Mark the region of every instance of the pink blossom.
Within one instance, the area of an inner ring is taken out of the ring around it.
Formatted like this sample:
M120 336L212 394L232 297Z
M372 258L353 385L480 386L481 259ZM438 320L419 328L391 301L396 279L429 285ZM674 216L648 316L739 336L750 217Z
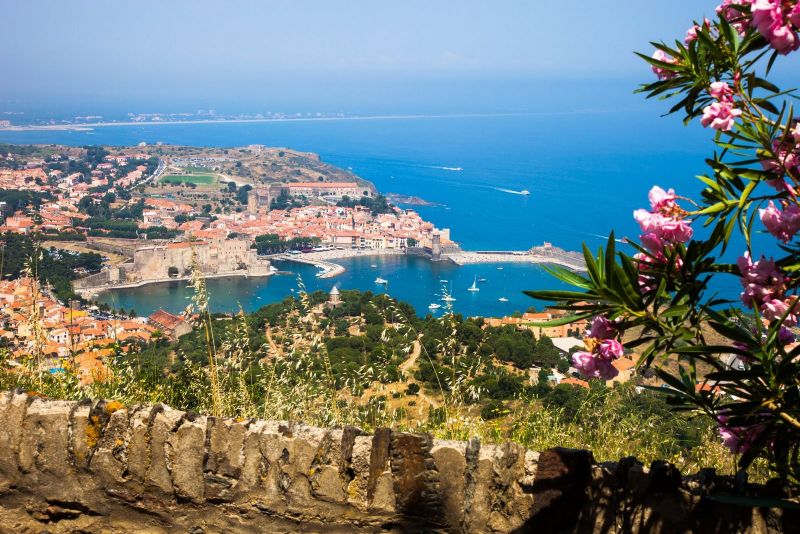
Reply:
M659 254L663 251L667 244L656 234L651 232L640 235L640 239L642 244L646 249L654 254Z
M689 223L684 220L673 217L667 217L657 213L652 213L642 209L634 211L634 218L639 224L641 229L647 234L651 234L669 243L684 243L690 240L693 235L693 231Z
M697 35L700 30L704 28L707 29L711 27L711 23L708 18L704 18L703 26L696 24L687 30L684 40L684 44L688 45L694 41L698 39Z
M588 337L599 339L607 339L615 335L616 329L613 323L603 316L597 316L593 318L588 335Z
M794 343L795 339L795 334L788 328L782 325L778 334L778 340L781 345L788 345Z
M790 133L794 139L795 143L800 144L800 121L798 121L795 125L794 129L790 131ZM798 9L798 13L800 13L800 3L798 3L798 5L796 9Z
M609 361L622 357L624 353L624 350L620 342L614 339L604 339L597 347L597 353L600 358Z
M783 318L783 324L787 326L792 326L797 324L798 319L797 315L800 311L800 306L796 297L790 297L786 299L772 299L764 301L760 309L763 317L770 321L779 320Z
M740 281L744 289L741 295L741 300L746 306L751 307L755 304L760 305L765 302L782 297L785 290L785 278L775 265L774 260L768 260L763 256L757 262L752 262L748 251L736 261L742 277Z
M729 417L724 415L717 415L718 426L718 430L723 441L723 445L730 450L731 453L735 453L743 454L747 452L757 437L763 432L765 428L763 424L758 424L747 427L735 427L728 425Z
M770 233L787 244L800 229L800 208L795 204L789 204L783 211L779 211L771 200L767 208L759 210L760 218L762 222Z
M725 82L718 82L710 83L709 94L718 100L723 101L731 101L732 99L733 91L729 85Z
M753 2L753 0L723 0L722 4L716 8L716 13L731 23L740 35L744 35L748 25L748 15L746 11L742 11L730 6L738 6L745 7L750 6Z
M752 24L769 43L775 49L782 54L787 54L800 48L800 39L790 23L795 19L795 11L784 13L783 0L755 0L752 5Z
M573 354L572 359L573 365L584 377L591 378L599 378L605 380L610 380L617 376L619 372L609 361L596 358L594 354L583 351L578 351Z
M735 119L741 115L742 111L734 107L733 102L722 101L711 104L703 109L703 116L700 123L705 127L711 126L715 130L728 131L732 130L735 123Z
M659 80L668 80L676 77L677 73L670 69L664 67L653 65L651 70L655 73ZM676 64L677 60L673 58L658 48L653 55L653 59L666 63Z
M648 198L650 202L652 211L656 212L661 211L664 209L671 210L676 206L675 200L676 196L674 189L670 189L667 191L658 186L654 186L648 193Z
M789 19L795 28L800 28L800 3L797 3L789 14Z

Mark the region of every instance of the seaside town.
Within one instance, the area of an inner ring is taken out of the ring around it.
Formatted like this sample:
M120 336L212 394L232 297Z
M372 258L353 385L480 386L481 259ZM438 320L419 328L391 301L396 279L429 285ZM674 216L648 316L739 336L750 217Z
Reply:
M0 231L36 238L65 253L100 254L105 258L101 272L92 273L77 268L74 288L95 288L93 280L108 285L166 280L189 275L194 261L206 276L238 274L265 275L275 271L257 253L325 251L333 258L367 250L371 253L458 249L447 229L439 229L412 210L393 207L369 184L359 181L299 181L265 182L251 179L249 184L223 173L238 168L229 156L202 154L159 157L144 147L113 151L98 147L20 147L0 146L0 212L4 219ZM43 355L43 365L52 373L71 365L83 383L99 379L107 374L106 364L114 354L162 338L174 340L191 331L191 318L159 310L148 317L128 316L84 302L79 295L63 303L51 287L42 287L29 276L0 281L0 316L3 328L1 334L16 365L34 351ZM576 334L584 325L532 329L532 322L550 320L560 314L554 311L486 320L485 327L512 326L533 331L536 337L548 336L564 354L582 342ZM549 380L587 387L587 383L557 370ZM630 357L616 361L626 380L633 366ZM284 156L286 151L270 152L256 146L247 150ZM31 325L31 317L41 319L39 331ZM535 382L538 370L531 369L530 380ZM303 158L302 165L318 160ZM308 179L296 170L290 174Z

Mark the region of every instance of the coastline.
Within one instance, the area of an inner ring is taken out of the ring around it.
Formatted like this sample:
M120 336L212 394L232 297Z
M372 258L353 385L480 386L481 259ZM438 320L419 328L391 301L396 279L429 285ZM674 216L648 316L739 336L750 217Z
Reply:
M311 122L344 121L397 120L472 118L497 117L538 116L550 116L615 113L615 111L594 110L596 111L533 112L517 113L483 113L449 114L429 114L354 116L330 117L290 117L237 119L207 119L189 120L102 122L74 124L13 125L6 127L0 127L0 133L7 132L42 131L89 131L95 128L122 126L178 125L191 124L222 124L245 123L284 122Z
M324 271L317 277L323 279L332 278L343 274L346 270L342 265L328 260L347 259L357 257L394 256L401 255L405 255L405 252L392 249L377 249L355 250L352 249L348 250L331 250L327 251L311 252L299 255L295 255L284 253L270 256L270 260L285 261L291 261L316 266Z
M180 277L149 280L145 280L111 286L106 286L87 289L78 289L74 291L84 297L99 294L110 290L123 289L128 289L142 287L149 285L171 282L187 281L191 280L191 276L180 276ZM244 273L236 271L232 272L216 273L202 276L205 279L230 278L236 278L240 277L249 278L259 278L272 276L278 273L270 272L263 274L258 274Z

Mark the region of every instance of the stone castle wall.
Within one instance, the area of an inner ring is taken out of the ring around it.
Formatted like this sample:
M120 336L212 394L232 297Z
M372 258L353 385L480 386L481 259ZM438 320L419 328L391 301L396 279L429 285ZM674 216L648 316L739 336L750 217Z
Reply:
M402 433L383 428L370 435L356 428L321 429L290 422L222 419L177 411L162 405L126 407L111 401L79 402L48 400L22 393L0 392L0 532L383 532L790 532L800 524L799 513L719 503L711 498L733 491L732 481L709 472L684 480L672 465L655 462L649 469L629 458L617 464L595 464L589 451L555 449L537 453L511 443L500 445L436 440L425 434ZM765 488L748 488L763 496Z

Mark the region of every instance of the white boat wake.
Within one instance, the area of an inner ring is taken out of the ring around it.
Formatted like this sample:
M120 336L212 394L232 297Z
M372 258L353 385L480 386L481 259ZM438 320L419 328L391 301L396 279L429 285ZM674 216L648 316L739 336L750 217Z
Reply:
M520 191L513 190L504 188L493 187L495 190L506 193L519 195L526 196L530 195L530 192L528 190L524 189Z
M463 171L463 167L458 167L438 166L433 166L432 168L449 171L458 172Z

